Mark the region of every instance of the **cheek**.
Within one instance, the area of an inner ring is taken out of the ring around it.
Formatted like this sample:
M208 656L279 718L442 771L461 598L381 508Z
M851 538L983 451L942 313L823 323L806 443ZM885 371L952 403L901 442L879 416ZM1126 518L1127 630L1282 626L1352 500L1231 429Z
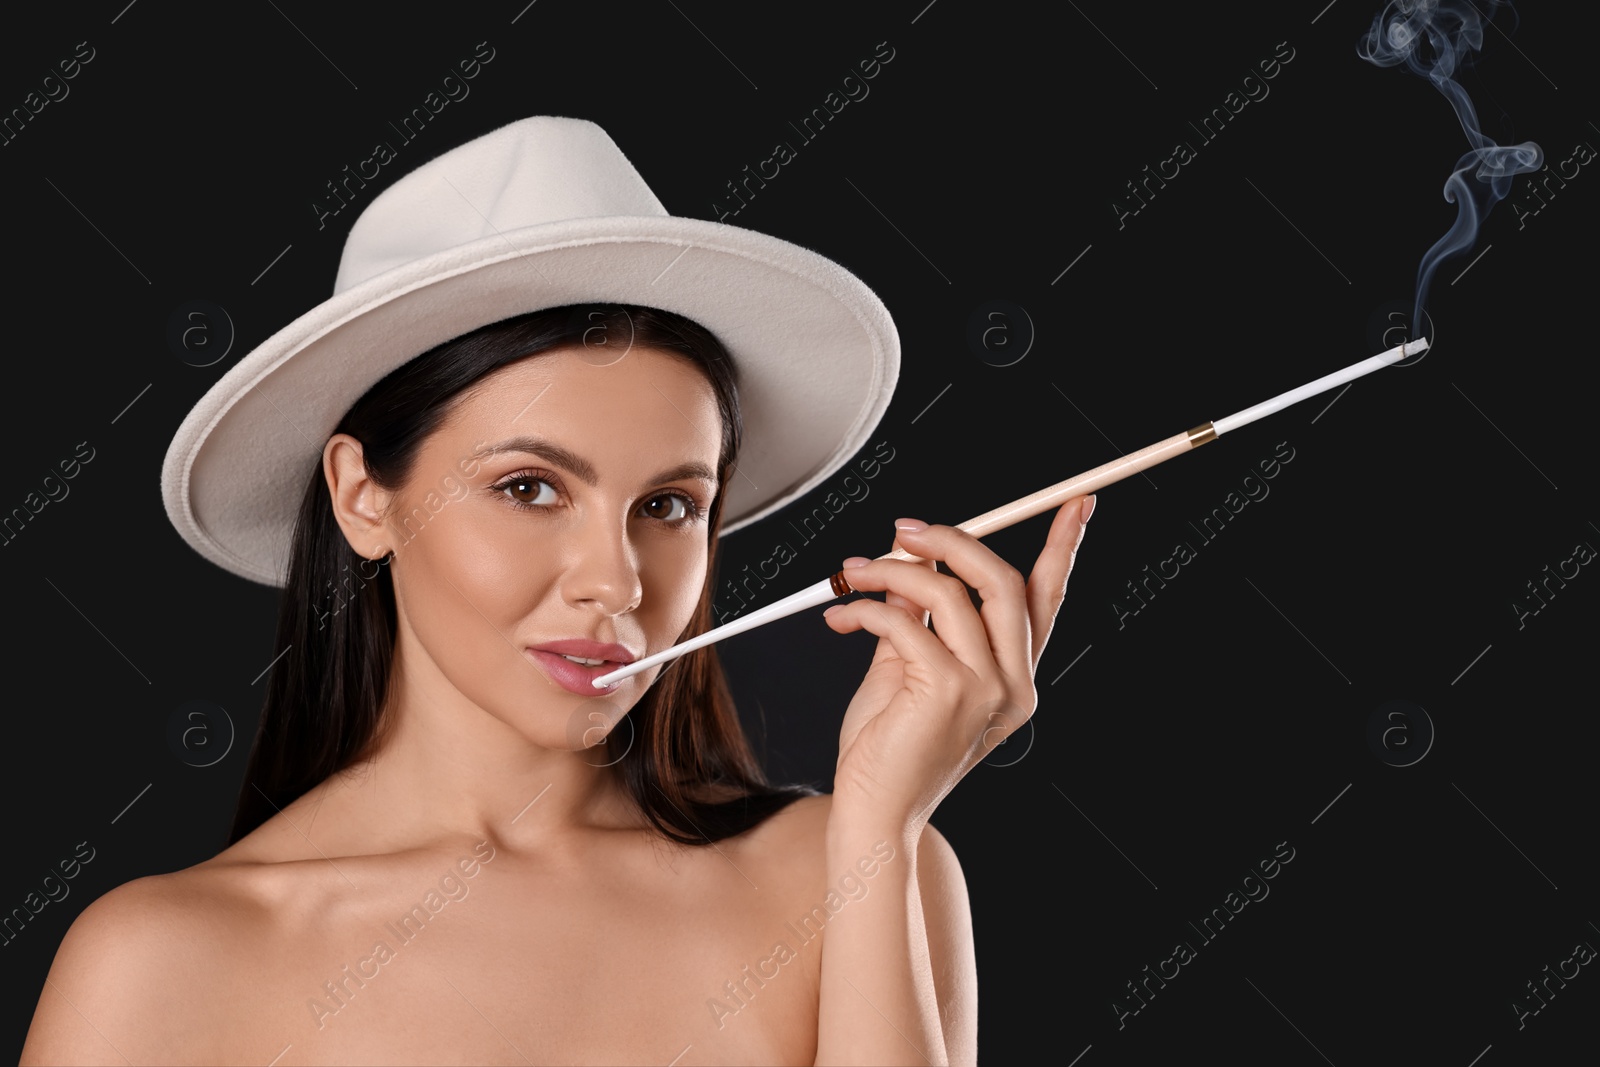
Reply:
M707 553L703 543L686 540L687 544L663 546L652 558L644 579L640 615L646 629L646 637L652 650L668 647L689 623L700 598L709 565Z
M468 616L477 619L477 628L491 632L506 622L501 606L515 600L523 589L537 581L539 567L527 558L527 543L519 545L495 524L478 521L464 508L453 511L447 508L401 548L406 582L425 598L414 605L424 612L457 619Z
M527 634L526 620L551 595L550 568L531 552L526 538L516 539L492 523L472 524L465 510L452 515L447 508L398 552L400 565L394 570L401 603L411 630L445 678L470 701L485 709L511 711L527 707L527 698L556 692L521 651L518 638Z

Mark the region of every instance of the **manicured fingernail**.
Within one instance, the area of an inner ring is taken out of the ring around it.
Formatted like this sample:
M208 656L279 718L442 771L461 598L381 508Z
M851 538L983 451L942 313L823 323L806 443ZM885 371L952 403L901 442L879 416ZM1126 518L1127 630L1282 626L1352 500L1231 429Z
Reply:
M843 562L842 566L846 569L851 569L861 567L872 561L866 557L848 557Z
M1093 494L1084 499L1080 511L1080 524L1087 524L1094 511L1096 503L1096 498Z
M928 524L920 520L912 518L901 518L895 520L895 525L897 530L905 532L920 532L928 529Z
M839 610L844 606L842 605L834 605L827 608L823 613L824 617L826 617Z

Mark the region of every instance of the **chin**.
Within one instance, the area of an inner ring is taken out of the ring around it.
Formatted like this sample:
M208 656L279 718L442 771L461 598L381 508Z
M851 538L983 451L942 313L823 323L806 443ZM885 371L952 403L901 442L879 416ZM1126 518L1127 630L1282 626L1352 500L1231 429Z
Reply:
M542 748L563 751L578 751L597 748L603 751L608 747L608 739L614 731L622 738L631 738L632 731L629 724L623 722L633 702L605 696L583 697L566 692L552 685L547 685L547 691L538 694L520 707L492 712L529 742Z

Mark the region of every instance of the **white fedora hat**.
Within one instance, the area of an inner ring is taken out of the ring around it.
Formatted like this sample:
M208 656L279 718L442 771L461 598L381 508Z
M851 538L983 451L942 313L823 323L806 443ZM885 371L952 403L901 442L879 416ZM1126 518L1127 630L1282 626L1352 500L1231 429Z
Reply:
M746 526L814 488L863 447L888 406L899 372L899 339L888 309L862 281L836 263L793 244L731 225L670 216L612 139L591 121L534 116L506 125L427 162L381 193L358 217L345 244L332 297L284 327L239 361L202 397L177 430L165 456L160 480L166 512L180 535L206 559L246 579L283 587L292 531L305 485L320 465L322 448L348 409L374 384L408 360L478 327L531 311L584 303L642 304L682 315L711 330L737 363L746 432L736 471L724 489L723 534Z

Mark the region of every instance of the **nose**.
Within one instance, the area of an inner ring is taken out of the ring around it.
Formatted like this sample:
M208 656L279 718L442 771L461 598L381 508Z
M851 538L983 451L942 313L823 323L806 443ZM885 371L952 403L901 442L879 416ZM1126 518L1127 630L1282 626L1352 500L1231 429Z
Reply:
M639 572L638 553L624 521L616 523L603 521L585 522L572 533L574 540L569 558L573 560L564 577L562 593L565 600L574 607L596 610L607 616L619 615L637 608L642 600L642 584Z

